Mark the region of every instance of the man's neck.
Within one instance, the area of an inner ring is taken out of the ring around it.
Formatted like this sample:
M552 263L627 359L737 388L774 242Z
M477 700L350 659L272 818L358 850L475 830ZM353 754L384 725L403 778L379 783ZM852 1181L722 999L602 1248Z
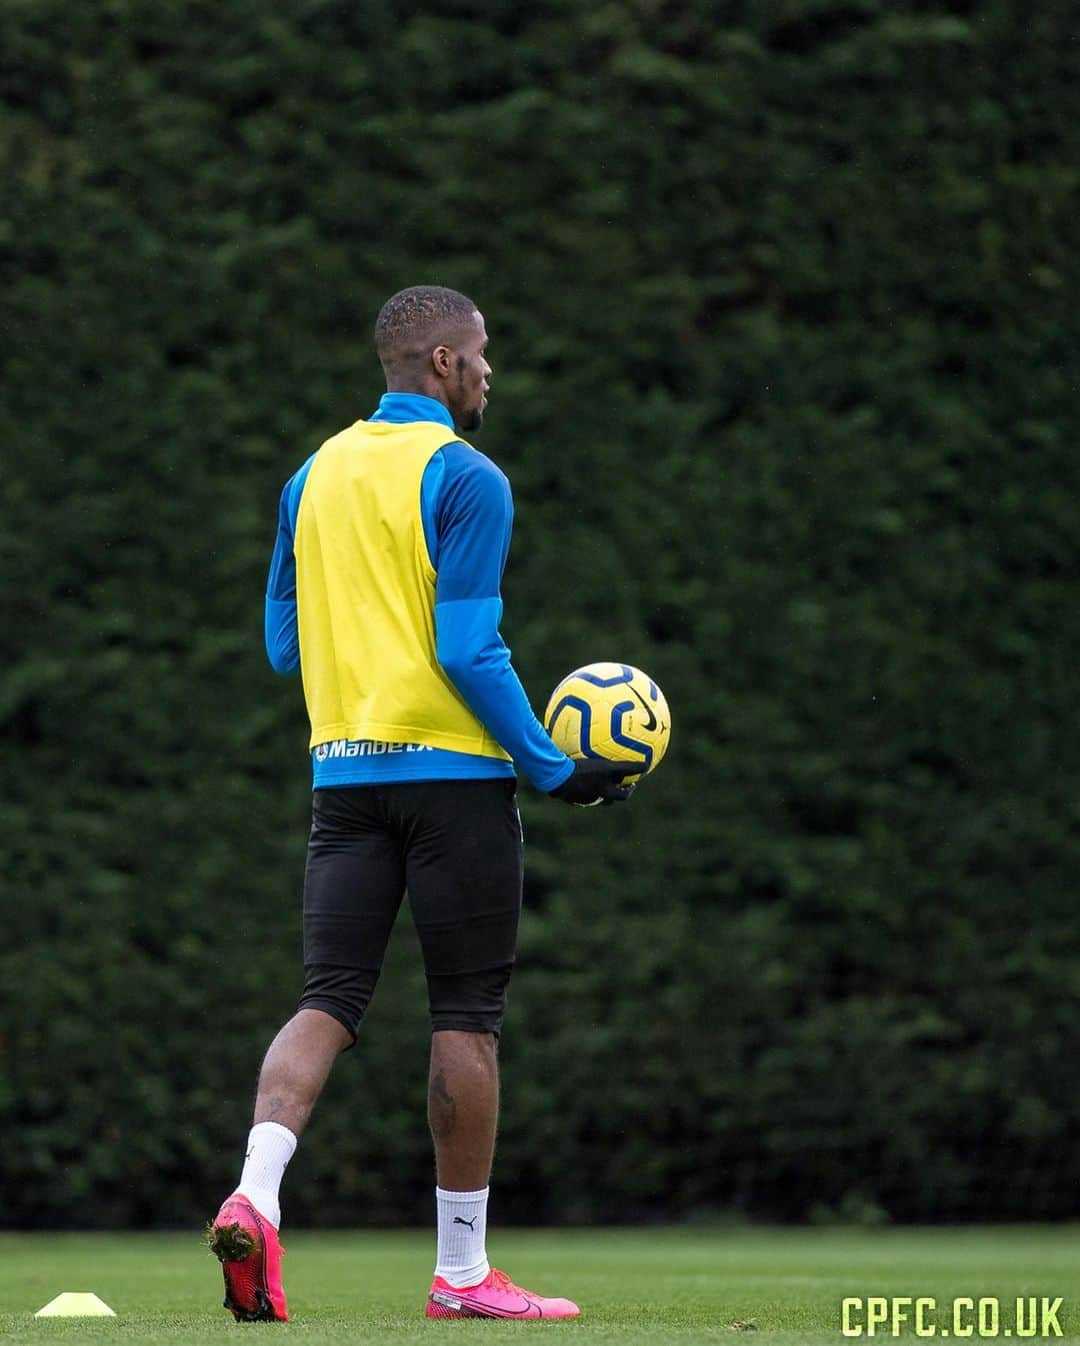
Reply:
M445 398L441 387L433 381L429 383L398 382L388 383L386 392L429 397L438 402L449 410L449 405Z
M374 419L400 419L404 416L409 419L441 421L457 429L452 413L447 405L429 393L397 387L387 389L382 398ZM434 404L431 408L424 409L423 402L430 402ZM387 399L402 399L396 403Z

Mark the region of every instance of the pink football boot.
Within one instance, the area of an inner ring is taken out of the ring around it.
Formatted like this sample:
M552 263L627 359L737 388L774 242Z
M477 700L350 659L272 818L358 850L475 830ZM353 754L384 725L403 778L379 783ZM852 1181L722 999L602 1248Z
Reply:
M484 1280L477 1285L465 1288L454 1288L437 1275L434 1279L425 1310L427 1318L469 1318L478 1317L511 1319L566 1318L579 1316L580 1311L577 1305L565 1298L547 1298L523 1289L512 1282L506 1273L493 1268Z
M207 1244L222 1263L225 1286L224 1307L232 1312L237 1321L288 1321L288 1311L281 1278L281 1258L283 1251L275 1227L260 1214L245 1196L235 1192L223 1204L218 1214L207 1230Z

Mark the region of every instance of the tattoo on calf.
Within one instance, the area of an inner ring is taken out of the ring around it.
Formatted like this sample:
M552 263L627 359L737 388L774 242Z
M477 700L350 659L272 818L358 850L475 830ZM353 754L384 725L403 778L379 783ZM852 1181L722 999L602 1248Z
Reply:
M452 1134L456 1126L456 1102L447 1087L444 1072L440 1070L432 1078L429 1090L429 1119L432 1131L437 1139L444 1139Z

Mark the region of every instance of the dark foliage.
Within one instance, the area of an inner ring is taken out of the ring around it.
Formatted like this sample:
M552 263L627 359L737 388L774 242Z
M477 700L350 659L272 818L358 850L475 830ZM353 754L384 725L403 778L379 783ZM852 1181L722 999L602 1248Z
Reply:
M299 895L309 789L300 686L274 679L261 654L261 598L282 482L325 436L371 408L380 390L370 328L382 299L406 283L450 284L483 303L496 373L484 447L512 476L518 505L504 626L535 702L573 665L612 656L645 666L665 688L675 718L671 755L629 807L576 814L523 792L530 879L507 1035L496 1219L571 1221L715 1217L952 1219L1072 1216L1080 1177L1079 741L1072 729L1080 617L1077 584L1080 90L1072 0L1021 9L990 0L791 0L772 6L702 0L416 8L395 3L13 0L0 8L0 274L3 621L0 702L7 784L0 807L7 935L0 959L0 1221L27 1226L199 1223L237 1174L259 1053L299 992ZM427 1025L414 934L403 920L359 1050L343 1060L289 1174L290 1223L425 1221L432 1177L423 1110Z

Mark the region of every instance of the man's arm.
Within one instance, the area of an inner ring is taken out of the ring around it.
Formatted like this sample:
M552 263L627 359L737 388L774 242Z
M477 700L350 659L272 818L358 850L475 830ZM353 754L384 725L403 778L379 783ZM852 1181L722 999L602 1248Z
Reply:
M494 464L466 445L452 444L444 448L445 475L435 513L437 587L435 616L438 660L466 703L536 788L547 793L561 785L573 773L573 761L555 745L534 714L498 628L503 609L500 586L511 534L513 509L508 481Z
M286 484L280 499L277 537L271 560L265 600L264 635L267 656L276 673L285 674L296 671L300 665L296 592L296 572L293 546L296 512L308 465Z

